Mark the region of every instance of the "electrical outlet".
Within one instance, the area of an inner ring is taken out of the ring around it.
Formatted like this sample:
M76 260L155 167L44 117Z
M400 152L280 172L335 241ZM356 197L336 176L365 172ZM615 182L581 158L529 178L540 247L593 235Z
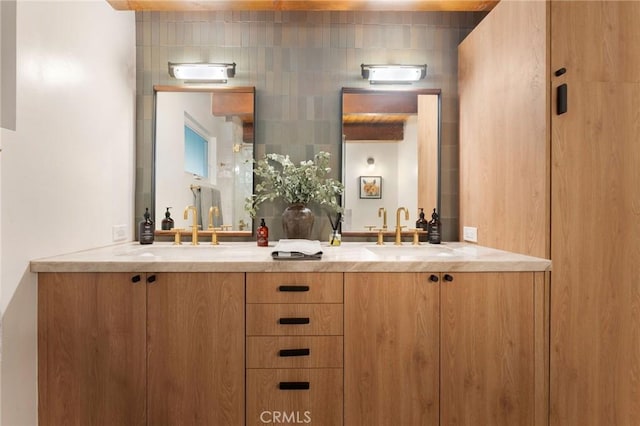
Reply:
M127 225L114 225L112 228L112 239L114 242L126 240L127 238Z
M470 227L464 226L463 229L463 239L464 241L473 242L477 243L478 239L477 238L477 228L475 227Z

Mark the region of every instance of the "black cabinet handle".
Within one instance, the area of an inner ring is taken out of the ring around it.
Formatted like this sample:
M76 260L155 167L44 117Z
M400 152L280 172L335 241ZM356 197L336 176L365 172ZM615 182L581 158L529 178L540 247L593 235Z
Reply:
M310 323L310 318L306 317L302 317L298 318L299 317L295 317L291 318L280 318L279 320L279 324L291 325L308 324Z
M279 389L282 390L306 390L310 389L310 383L308 382L280 382L279 385Z
M278 287L278 290L282 292L305 292L309 291L310 287L306 285L282 285Z
M136 275L132 277L131 280L132 283L137 283L141 281L141 279L140 275Z
M554 74L558 77L566 73L566 68L563 67L557 70L556 70Z
M279 356L282 357L288 357L305 356L309 356L310 354L310 349L308 348L303 348L301 349L283 349L279 351Z
M566 83L558 86L557 91L557 115L560 115L566 113L568 108L568 88Z
M452 282L454 279L454 277L453 276L449 274L445 274L443 278L444 278L444 280L448 282Z
M151 275L147 277L147 283L152 283L156 281L156 277L155 275Z
M437 282L439 281L439 277L437 275L434 274L430 275L429 280L429 281L433 282Z

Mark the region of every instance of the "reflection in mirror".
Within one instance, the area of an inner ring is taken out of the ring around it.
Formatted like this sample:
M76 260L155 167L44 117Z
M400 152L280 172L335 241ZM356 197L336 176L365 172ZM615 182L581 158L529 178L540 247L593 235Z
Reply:
M245 198L251 195L253 188L252 164L249 160L253 159L254 88L211 88L203 89L167 86L156 86L155 91L155 143L154 147L155 175L155 221L159 230L167 207L172 207L172 215L176 228L189 228L192 218L183 221L183 209L190 204L196 206L199 228L205 230L209 227L209 211L214 212L211 216L214 227L232 231L252 232L252 220L244 208Z
M345 210L343 228L343 234L362 233L372 228L383 228L383 208L388 217L388 229L392 231L395 224L395 213L399 207L406 207L411 215L409 221L403 221L401 225L414 229L420 207L424 209L426 220L430 219L433 208L439 209L439 90L428 89L406 90L378 90L343 88L342 99L343 161L343 182L345 186L343 205Z

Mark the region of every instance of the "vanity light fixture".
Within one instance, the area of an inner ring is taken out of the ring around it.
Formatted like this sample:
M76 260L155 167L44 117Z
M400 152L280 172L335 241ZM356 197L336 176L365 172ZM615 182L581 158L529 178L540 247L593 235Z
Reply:
M361 64L361 72L362 78L369 80L370 84L409 84L424 79L426 75L427 65L373 65Z
M226 83L228 78L235 77L236 63L175 63L169 62L168 67L170 76L180 80L191 81L207 82Z

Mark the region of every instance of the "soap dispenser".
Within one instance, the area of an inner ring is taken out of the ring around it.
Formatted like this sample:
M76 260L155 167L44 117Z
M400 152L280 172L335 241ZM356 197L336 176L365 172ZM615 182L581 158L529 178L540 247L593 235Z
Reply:
M268 241L269 231L267 226L266 226L264 218L261 218L260 226L257 229L257 246L262 247L267 247L268 245Z
M441 244L441 224L438 213L434 207L432 215L432 219L428 223L428 242L432 244Z
M149 208L146 208L144 215L144 219L139 224L139 240L140 244L152 244L154 240L154 222L150 218Z
M419 208L419 217L417 221L416 220L416 224L415 228L419 230L423 230L424 232L428 232L428 228L429 224L427 220L425 218L425 214L423 208ZM426 239L426 235L422 234L420 239L421 241L425 241Z
M174 221L170 216L170 214L169 209L172 207L166 207L165 218L162 220L161 227L162 230L170 230L174 228Z

